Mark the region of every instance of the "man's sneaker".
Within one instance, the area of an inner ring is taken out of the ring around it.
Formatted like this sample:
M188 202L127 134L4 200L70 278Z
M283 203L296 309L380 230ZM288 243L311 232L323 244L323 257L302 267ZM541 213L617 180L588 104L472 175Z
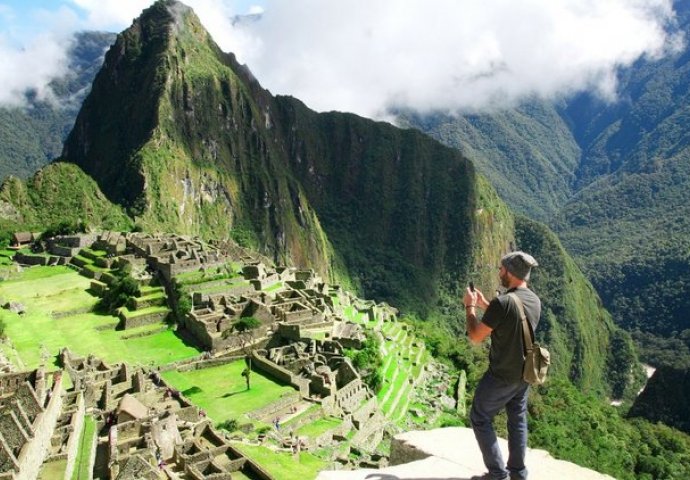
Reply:
M498 478L493 476L488 472L481 475L474 476L469 480L507 480L510 478L507 476L502 478Z

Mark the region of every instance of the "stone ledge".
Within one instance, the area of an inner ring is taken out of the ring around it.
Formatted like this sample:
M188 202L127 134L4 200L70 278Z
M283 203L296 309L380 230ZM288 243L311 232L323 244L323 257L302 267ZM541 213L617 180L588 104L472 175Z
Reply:
M452 427L427 431L418 431L408 432L395 436L391 445L391 462L400 464L378 470L372 469L365 469L353 471L322 471L316 480L468 480L474 475L480 475L486 471L472 430L467 428ZM555 459L545 450L528 449L526 460L530 480L614 480L612 477L581 467L569 462ZM507 442L499 438L499 443L505 459L507 459Z

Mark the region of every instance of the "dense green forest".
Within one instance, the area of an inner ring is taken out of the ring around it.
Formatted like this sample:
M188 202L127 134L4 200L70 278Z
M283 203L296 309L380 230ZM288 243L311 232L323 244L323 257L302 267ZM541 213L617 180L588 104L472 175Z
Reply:
M546 449L553 455L613 476L618 479L669 480L688 478L690 474L690 436L670 427L639 418L627 419L614 407L604 405L599 398L583 394L567 382L555 378L545 386L534 389L530 396L529 412L531 446Z
M461 151L477 165L478 170L484 174L506 202L516 211L539 221L548 222L573 194L572 184L581 152L566 123L552 103L535 99L531 99L514 108L488 113L476 113L460 115L450 115L441 113L421 114L410 111L399 111L396 121L402 126L417 128L443 143Z

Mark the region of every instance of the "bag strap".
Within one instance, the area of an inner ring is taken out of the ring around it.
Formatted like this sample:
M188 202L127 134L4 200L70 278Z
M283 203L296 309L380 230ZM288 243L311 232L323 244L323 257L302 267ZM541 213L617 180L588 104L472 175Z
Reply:
M526 352L532 351L532 344L533 344L531 331L526 315L523 302L521 300L516 294L512 292L508 294L514 301L517 305L519 310L522 324L523 336Z

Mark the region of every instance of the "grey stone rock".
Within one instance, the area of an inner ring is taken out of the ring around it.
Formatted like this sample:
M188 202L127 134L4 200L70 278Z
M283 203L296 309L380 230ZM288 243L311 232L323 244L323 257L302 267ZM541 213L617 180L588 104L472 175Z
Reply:
M398 480L462 480L486 472L472 429L452 427L427 431L417 431L400 434L393 439L391 445L391 466L380 469L366 469L350 471L323 471L318 475L317 480L361 480L377 478L383 479L388 478ZM611 477L564 461L554 459L548 452L542 450L528 449L526 460L530 473L530 480L615 480ZM499 446L507 459L507 442L499 438Z
M8 310L14 313L21 314L27 313L26 312L25 306L20 303L11 301L12 302L6 302L3 306L3 308Z

